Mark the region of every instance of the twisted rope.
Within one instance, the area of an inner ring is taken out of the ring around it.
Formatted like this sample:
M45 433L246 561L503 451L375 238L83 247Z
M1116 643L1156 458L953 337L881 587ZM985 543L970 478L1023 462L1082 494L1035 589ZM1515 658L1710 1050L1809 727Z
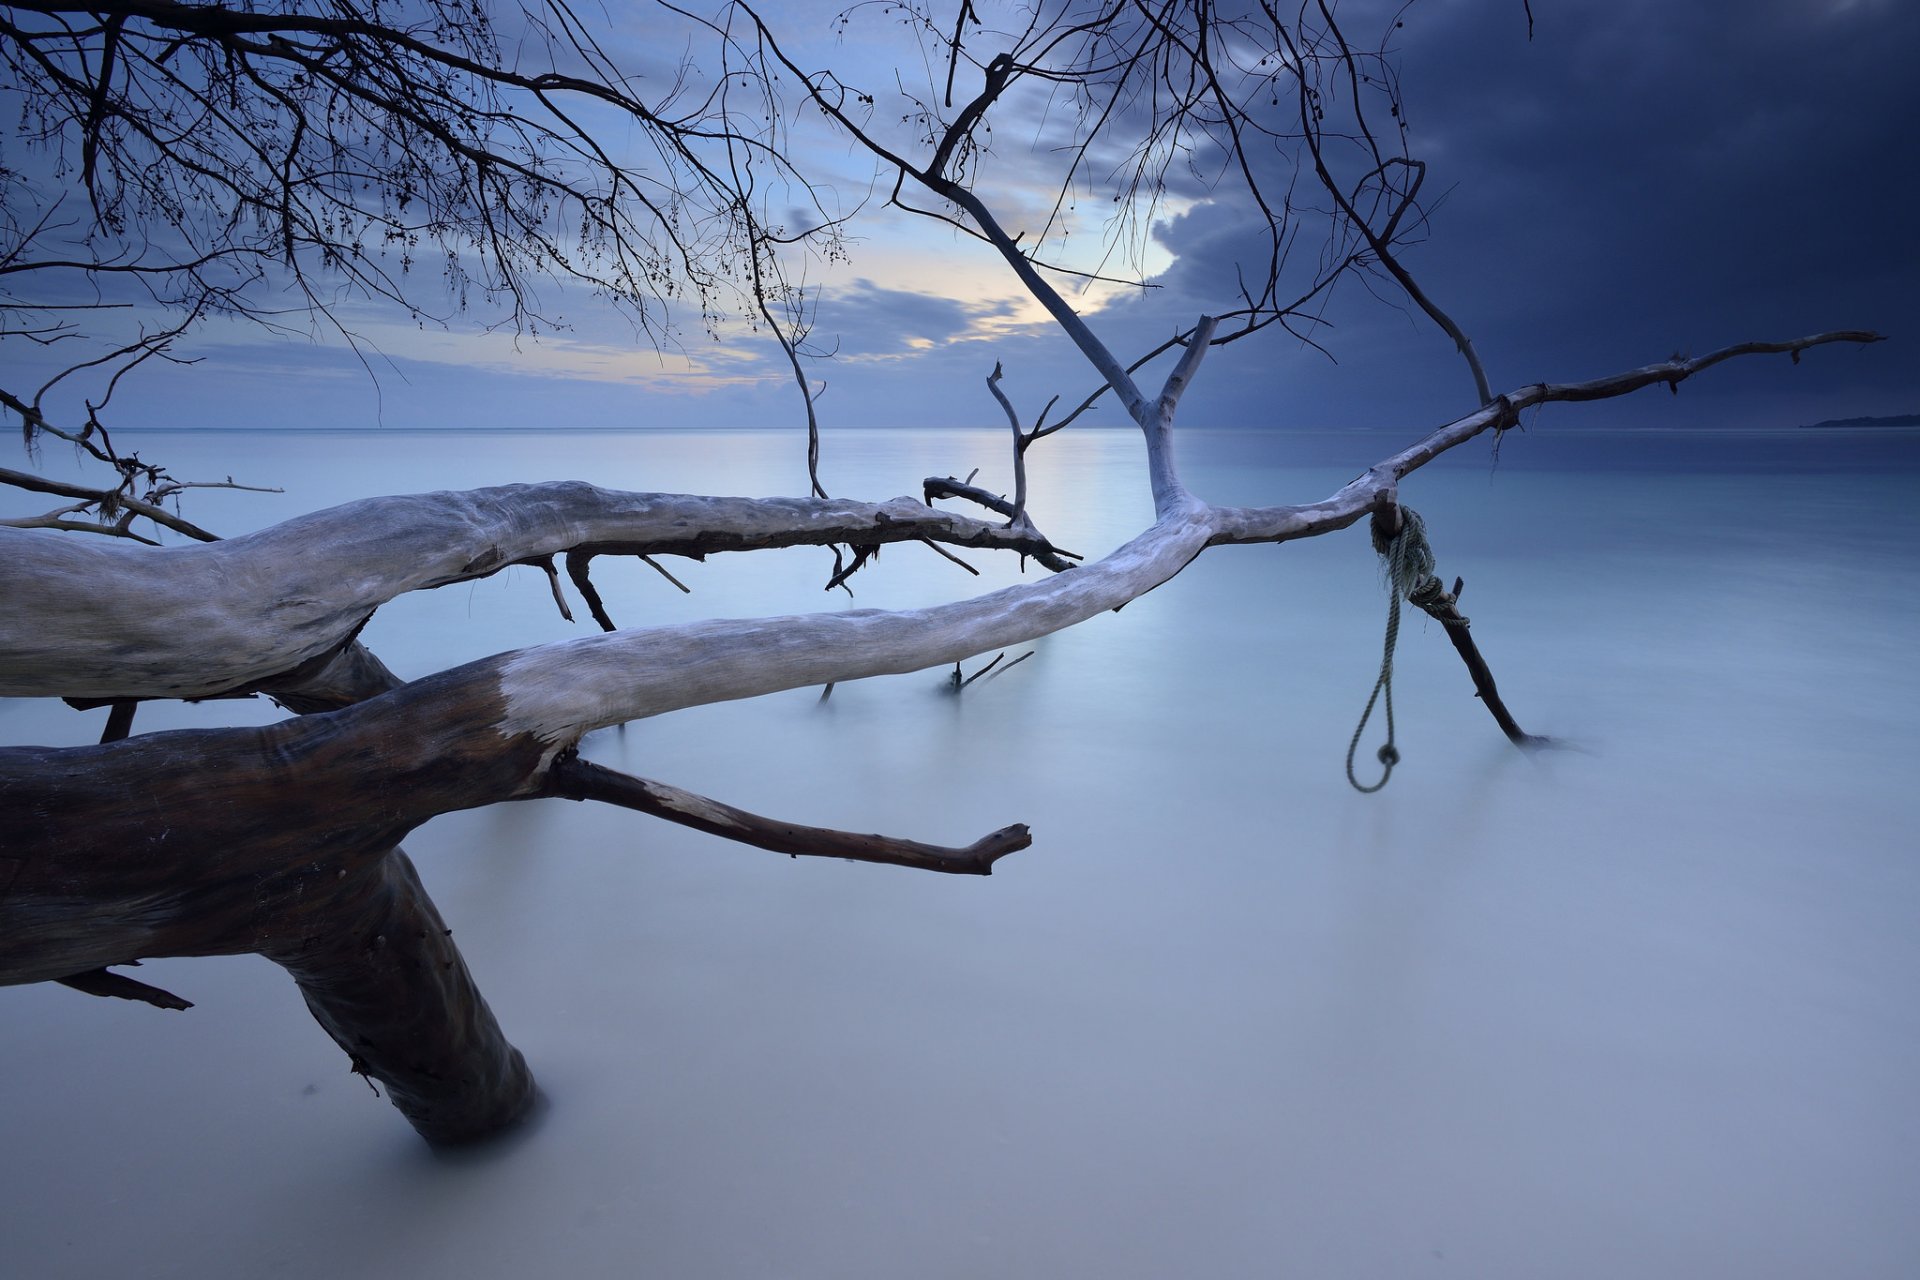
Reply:
M1401 756L1395 745L1395 727L1392 694L1393 657L1397 643L1402 598L1429 597L1442 586L1434 574L1435 558L1425 533L1424 520L1410 508L1400 507L1401 522L1398 532L1384 536L1379 520L1373 524L1373 544L1382 561L1382 571L1389 589L1389 602L1380 672L1347 749L1345 765L1348 782L1360 793L1371 794L1384 788ZM1387 739L1375 754L1384 769L1379 780L1370 786L1362 783L1354 772L1354 760L1360 740L1377 704L1384 699Z

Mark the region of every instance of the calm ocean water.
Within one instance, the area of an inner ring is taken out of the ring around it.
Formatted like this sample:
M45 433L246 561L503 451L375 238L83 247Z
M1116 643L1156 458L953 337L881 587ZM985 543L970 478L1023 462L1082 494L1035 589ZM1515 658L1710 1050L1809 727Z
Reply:
M955 842L1025 820L1038 841L984 882L778 857L605 808L542 801L438 818L407 842L490 1000L551 1096L540 1124L490 1156L439 1160L352 1074L279 971L258 958L154 961L141 975L198 1003L179 1015L44 987L0 989L0 1270L9 1275L893 1277L1910 1277L1920 1273L1920 808L1914 714L1920 707L1920 432L1619 433L1541 428L1420 472L1405 485L1519 720L1571 747L1527 759L1505 746L1437 626L1408 624L1395 666L1401 768L1379 796L1350 791L1340 761L1378 665L1385 598L1363 530L1284 547L1218 549L1125 611L1033 645L1034 658L953 698L938 671L699 709L592 736L592 757L784 818ZM197 494L190 514L225 533L365 494L578 476L625 488L772 494L802 490L801 443L789 433L390 434L150 434L132 443L181 473L287 485L286 495ZM366 639L403 676L567 634L538 571L521 569L383 608ZM596 565L616 620L631 624L833 607L825 551L803 549L675 566L691 597L639 566ZM1096 555L1140 528L1149 505L1132 435L1070 431L1034 453L1032 510L1059 544ZM1224 503L1317 499L1402 440L1371 435L1219 433L1185 440L1188 484ZM884 498L950 472L1006 484L1002 434L899 431L831 437L824 476L834 493ZM1014 578L1018 567L974 554L981 580L909 545L854 580L860 606L916 604ZM91 742L105 713L0 702L0 741ZM272 716L264 703L142 710L139 729Z

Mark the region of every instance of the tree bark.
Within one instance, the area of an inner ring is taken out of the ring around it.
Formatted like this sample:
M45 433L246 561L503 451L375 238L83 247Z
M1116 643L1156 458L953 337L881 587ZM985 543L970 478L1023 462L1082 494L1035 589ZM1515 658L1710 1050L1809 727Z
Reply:
M574 481L362 500L303 516L255 533L208 543L162 548L80 540L39 531L0 529L0 696L59 696L84 698L205 697L317 679L380 605L405 592L485 577L505 567L568 551L689 556L789 546L924 540L1033 552L1048 549L1038 535L935 510L907 497L877 504L843 500L728 498L618 492Z
M330 896L325 930L263 951L292 974L313 1016L350 1058L352 1070L384 1084L390 1099L423 1137L437 1145L461 1144L490 1136L524 1119L536 1101L535 1081L521 1053L508 1042L406 854L397 848L359 872Z

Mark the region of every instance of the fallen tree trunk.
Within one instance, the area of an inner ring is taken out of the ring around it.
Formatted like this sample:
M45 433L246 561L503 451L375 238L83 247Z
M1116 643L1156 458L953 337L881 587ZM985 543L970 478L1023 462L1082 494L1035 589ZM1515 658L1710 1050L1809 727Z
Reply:
M958 849L788 825L577 761L576 744L590 730L695 705L946 664L1039 637L1123 605L1169 580L1209 546L1313 537L1394 507L1403 476L1481 431L1506 428L1522 405L1606 395L1682 378L1727 356L1651 366L1596 383L1529 387L1444 427L1315 504L1215 509L1188 493L1176 477L1166 420L1204 345L1204 323L1146 429L1156 523L1097 563L936 608L704 622L597 635L491 657L364 697L385 680L348 647L359 617L395 592L489 573L520 558L613 541L608 524L566 516L588 506L622 527L622 543L683 552L895 535L1019 546L1028 537L934 512L908 499L889 504L651 498L571 486L531 486L355 504L242 539L192 548L69 547L50 532L13 532L19 552L5 567L10 598L34 601L0 626L0 652L11 688L124 697L271 679L331 679L352 705L263 727L159 733L83 748L0 747L0 984L65 979L86 990L166 1003L166 995L103 971L148 956L262 953L290 969L322 1025L433 1142L479 1138L525 1114L534 1090L521 1056L505 1041L398 843L436 813L547 795L612 802L772 849L979 875L1029 838L1013 826ZM1846 333L1736 350L1787 350L1872 336ZM245 625L249 601L263 606L258 629ZM146 602L166 615L163 627L140 615ZM402 536L410 512L428 528ZM78 566L77 581L58 581L60 566Z
M791 546L921 540L1040 553L1051 548L1037 535L933 509L909 497L878 504L828 499L759 499L625 493L574 481L369 499L335 507L235 538L166 548L73 539L42 530L0 529L0 677L0 696L56 696L91 699L207 697L315 680L380 605L405 592L467 581L563 552L691 556Z
M396 847L333 889L317 927L296 940L260 948L293 976L313 1017L348 1055L352 1071L385 1084L389 1098L423 1137L439 1146L489 1137L525 1118L537 1098L533 1076L520 1052L506 1038L406 854Z
M184 1009L186 1001L106 971L150 956L260 953L291 972L316 1018L347 1054L354 1070L379 1081L421 1135L436 1144L465 1142L496 1132L525 1116L535 1097L532 1075L499 1026L397 841L435 813L542 795L606 800L779 851L881 862L968 874L988 874L995 859L1031 843L1024 827L1007 828L959 850L780 823L565 757L556 765L547 740L509 729L499 658L411 684L337 712L308 715L259 728L163 732L85 748L0 748L0 808L9 818L0 843L0 984L58 980L88 991Z

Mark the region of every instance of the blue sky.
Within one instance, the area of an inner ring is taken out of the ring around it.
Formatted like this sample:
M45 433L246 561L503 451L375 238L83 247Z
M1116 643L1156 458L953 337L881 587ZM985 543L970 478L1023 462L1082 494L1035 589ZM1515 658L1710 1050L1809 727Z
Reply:
M1907 63L1920 48L1920 10L1891 0L1535 1L1532 40L1520 0L1433 0L1413 6L1396 36L1414 151L1431 161L1429 192L1443 192L1427 239L1404 259L1477 342L1495 389L1594 376L1688 351L1838 328L1876 328L1901 341L1724 366L1667 395L1548 412L1563 422L1785 426L1826 417L1920 411L1920 364L1906 348L1920 330L1912 127L1920 101ZM537 337L355 313L367 362L335 341L278 338L243 326L209 325L187 350L200 364L146 372L115 401L121 426L778 426L803 422L788 370L771 340L735 325L716 342L684 315L676 342L657 348L584 297L548 294L572 327ZM1094 377L990 250L938 224L869 203L853 223L850 261L805 269L820 301L814 340L837 355L811 364L824 428L998 424L982 380L997 360L1025 413L1057 393L1070 403L1094 387ZM1193 425L1427 427L1472 408L1472 385L1445 338L1407 310L1349 288L1332 299L1323 336L1337 363L1277 331L1215 352L1182 413ZM1156 288L1077 295L1077 303L1123 359L1151 347L1201 313L1232 305L1233 267L1251 226L1244 204L1189 183L1171 191L1136 259ZM834 64L848 80L882 86L925 72L918 54L879 6L866 7L842 35L827 4L768 5L810 65ZM1053 159L1046 127L1016 110L995 134L995 158L976 189L1013 227L1039 213ZM792 157L848 208L866 195L872 168L823 130L795 128ZM613 4L609 49L642 74L665 75L678 52ZM1104 244L1102 224L1089 216L1057 250L1084 262ZM1355 29L1367 26L1364 4L1347 5Z

